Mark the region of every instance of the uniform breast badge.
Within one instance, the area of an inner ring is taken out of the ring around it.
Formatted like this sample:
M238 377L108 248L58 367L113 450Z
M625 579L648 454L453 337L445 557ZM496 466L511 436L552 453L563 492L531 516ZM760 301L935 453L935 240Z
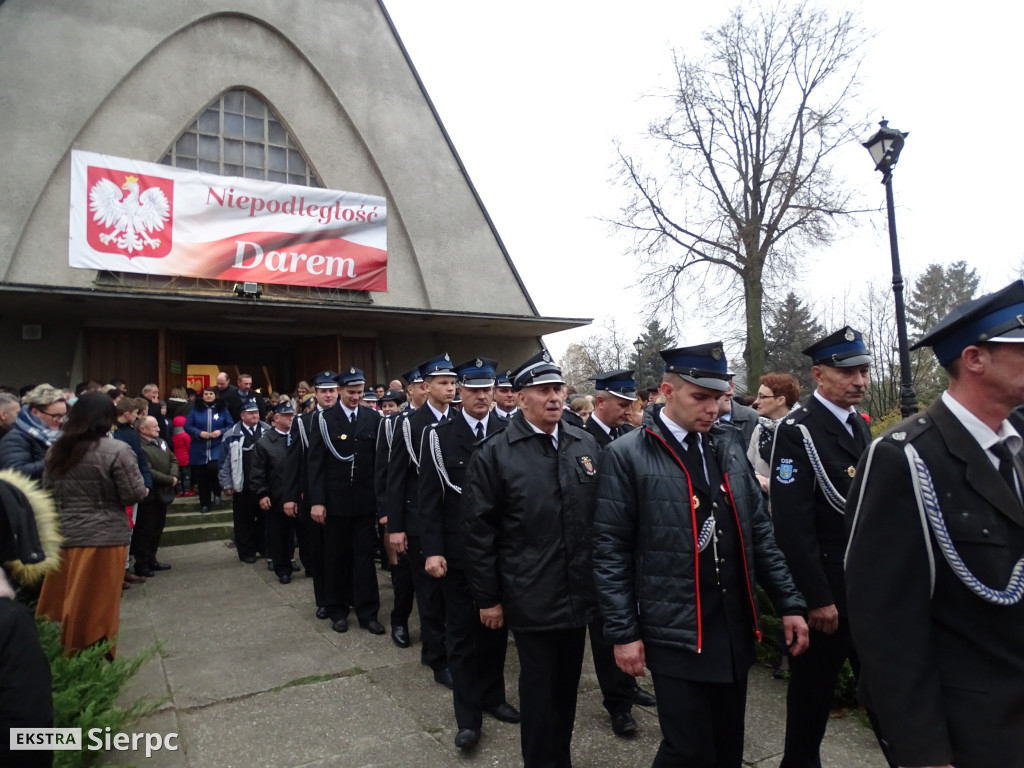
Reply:
M700 506L700 502L699 498L694 494L691 499L692 506L693 510L697 510Z
M340 440L346 440L348 439L348 435L346 434L342 434L338 436Z
M854 478L856 471L855 467L851 465L847 469L847 473L850 478Z
M777 478L779 483L784 484L788 484L795 481L795 471L792 459L782 459L777 471Z

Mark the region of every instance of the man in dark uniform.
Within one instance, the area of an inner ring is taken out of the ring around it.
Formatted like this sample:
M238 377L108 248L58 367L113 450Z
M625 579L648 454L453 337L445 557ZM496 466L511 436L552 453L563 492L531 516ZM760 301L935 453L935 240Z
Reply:
M439 583L425 572L425 559L422 549L422 532L418 504L418 475L422 460L422 434L427 427L451 418L454 413L449 406L455 395L456 376L448 354L444 353L418 367L426 383L427 397L424 405L396 423L396 432L389 462L385 511L391 544L400 557L408 553L420 622L422 643L421 662L433 670L435 681L452 688L452 681L445 648L444 599Z
M242 563L255 563L258 555L269 552L265 543L265 513L260 507L252 485L252 463L254 447L269 426L261 421L256 401L246 401L241 404L240 419L225 434L222 443L222 456L218 471L218 480L224 494L232 497L233 524L236 552ZM289 556L288 570L289 576L291 572Z
M469 585L483 623L492 630L506 626L514 633L520 662L521 745L525 768L571 765L571 744L587 624L598 615L591 559L591 529L595 499L598 447L590 434L560 421L564 401L562 373L545 350L521 365L512 376L520 407L506 429L488 437L470 459L462 508L466 524L465 547Z
M612 645L605 640L603 634L603 620L599 617L589 626L591 646L597 676L603 697L603 705L610 714L613 733L624 736L636 732L637 724L631 712L633 703L654 707L657 698L639 687L635 678L619 669L615 662ZM602 450L614 440L634 429L627 421L633 404L637 398L632 370L618 369L599 373L594 377L596 390L594 410L583 428L592 434Z
M323 525L312 520L310 513L308 465L310 438L314 429L319 430L319 421L324 410L328 410L336 405L338 396L337 373L327 370L316 374L311 380L317 405L313 411L303 413L293 420L288 443L288 465L285 475L288 482L284 497L284 512L297 518L307 552L306 563L307 575L312 576L317 619L327 619L324 559ZM352 603L350 594L347 602Z
M311 432L308 463L311 518L324 527L325 604L334 632L345 632L348 628L347 617L351 603L361 626L372 634L384 634L385 630L378 620L380 602L373 557L376 532L376 502L374 494L374 464L376 440L380 417L377 412L359 405L365 383L364 372L354 367L336 377L340 392L337 405L323 411Z
M821 339L802 352L811 358L816 391L778 425L770 466L769 491L777 541L785 555L795 583L807 602L811 647L802 657L792 659L788 691L785 749L780 768L819 768L820 748L828 720L835 683L844 661L849 658L855 674L859 668L847 624L843 559L847 540L844 524L844 510L858 460L871 440L868 426L854 406L861 402L868 390L871 358L859 331L845 327Z
M285 474L288 468L288 438L294 415L294 411L289 401L285 400L273 409L271 428L262 434L253 451L252 468L252 492L266 518L266 533L267 549L280 583L287 584L291 582L293 545L296 513L294 507L284 510L284 495L289 482ZM243 410L251 406L255 407L255 401L244 401Z
M376 446L375 469L375 491L378 508L378 524L384 528L383 542L390 566L390 575L393 591L393 606L390 616L391 638L396 647L407 648L411 645L408 624L413 607L414 593L411 567L408 555L396 552L390 541L388 530L387 501L389 465L396 435L401 439L401 422L422 405L421 396L425 399L422 376L417 368L402 374L412 397L409 408L381 419Z
M463 537L462 490L469 461L481 440L505 428L508 422L489 412L493 391L495 360L477 358L455 368L464 407L460 414L424 432L418 503L426 572L439 580L444 595L446 651L453 682L453 701L458 730L454 743L461 749L470 750L479 742L482 725L482 712L486 711L500 721L515 723L520 721L519 713L506 702L504 671L508 637L508 628L490 629L482 624L468 587Z
M652 669L663 739L653 763L655 767L739 768L742 763L747 674L755 659L754 640L761 639L753 589L755 581L765 588L782 618L786 641L795 656L807 647L807 627L803 617L804 603L791 578L776 543L760 489L737 430L716 424L719 402L729 389L724 350L718 342L660 352L667 366L661 389L666 402L645 415L643 426L608 445L602 457L594 531L594 568L606 637L614 643L617 665L629 675L643 675L645 665Z
M517 400L517 396L510 381L511 371L505 370L497 374L494 393L495 411L499 417L510 419L518 409Z
M730 424L738 429L742 436L743 444L749 446L754 430L758 423L758 414L755 409L742 404L733 396L735 391L735 381L731 374L729 383L730 387L728 395L719 402L719 422Z
M956 308L921 339L915 347L930 346L949 376L949 389L924 412L899 423L874 442L858 466L846 519L851 531L846 563L850 627L862 664L861 693L876 713L896 762L901 766L938 766L942 768L1019 768L1024 765L1024 593L1019 572L1024 556L1024 519L1021 450L1024 419L1013 410L1024 401L1024 283L1020 281Z

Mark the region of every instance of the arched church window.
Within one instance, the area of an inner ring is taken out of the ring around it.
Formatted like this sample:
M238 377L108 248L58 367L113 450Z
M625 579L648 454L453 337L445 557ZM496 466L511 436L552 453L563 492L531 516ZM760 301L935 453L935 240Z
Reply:
M254 92L242 89L232 89L215 98L178 137L160 162L165 165L217 174L315 187L324 186L273 108Z

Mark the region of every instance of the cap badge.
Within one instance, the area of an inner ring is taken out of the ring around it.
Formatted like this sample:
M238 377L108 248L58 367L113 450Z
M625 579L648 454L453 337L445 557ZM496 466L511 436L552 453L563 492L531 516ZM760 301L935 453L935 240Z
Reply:
M717 360L721 360L723 356L723 351L721 347L716 346L711 349L711 355L713 359Z
M450 362L450 358L448 353L446 352L444 355L444 360Z
M481 359L480 358L476 358L475 363L476 367L482 367L483 363Z
M546 362L551 362L551 359L549 354L547 350L544 350L544 351L542 355L542 359Z
M354 367L350 367L350 374L355 374L356 372Z
M845 331L844 338L848 341L853 341L855 338L855 332L851 329L847 328L846 333Z

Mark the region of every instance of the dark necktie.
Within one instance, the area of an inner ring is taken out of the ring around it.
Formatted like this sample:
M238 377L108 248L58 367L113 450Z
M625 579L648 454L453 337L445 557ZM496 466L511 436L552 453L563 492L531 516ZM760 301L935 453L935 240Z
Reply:
M851 412L847 418L847 422L850 426L853 433L854 441L859 450L864 451L867 447L862 425L864 419L858 414Z
M351 423L354 425L356 422L357 415L355 411L353 411L350 416Z
M998 442L989 448L993 455L997 456L1000 462L998 470L1000 474L1019 500L1020 496L1018 481L1013 460L1013 454L1005 442Z
M443 413L439 418L437 423L440 424L445 423L447 420L447 416Z
M700 469L705 483L709 481L707 472L700 446L700 433L694 431L688 432L684 440L687 448L687 453Z
M476 438L481 441L485 436L484 430L482 422L478 422L476 426Z
M619 432L619 428L612 428L609 432L609 436L610 440L614 441L616 439L620 436Z

